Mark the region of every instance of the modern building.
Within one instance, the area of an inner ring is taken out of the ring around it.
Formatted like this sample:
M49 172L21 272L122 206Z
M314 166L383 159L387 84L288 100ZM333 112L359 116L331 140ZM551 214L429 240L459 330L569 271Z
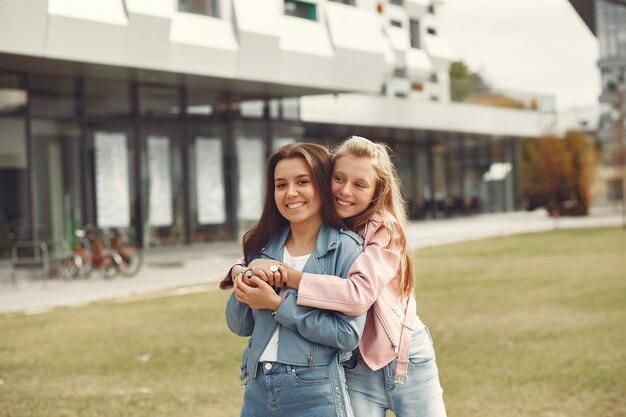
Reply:
M598 38L600 46L600 57L597 64L601 72L602 91L598 101L604 106L604 113L601 117L597 135L602 145L601 161L596 188L600 191L599 202L612 202L621 201L626 193L626 184L624 180L624 162L619 160L618 155L624 152L626 148L625 138L626 132L626 105L625 101L626 89L626 0L569 0L591 32Z
M439 0L32 0L2 0L0 4L0 257L8 256L11 245L18 239L72 239L74 229L87 223L120 228L145 247L187 244L233 238L258 218L262 202L264 160L275 147L294 141L313 141L331 145L352 133L387 142L395 151L412 217L419 218L519 209L523 206L519 182L519 139L538 136L554 124L555 115L534 98L533 110L505 108L457 102L452 95L449 68L452 59L445 37L445 3Z

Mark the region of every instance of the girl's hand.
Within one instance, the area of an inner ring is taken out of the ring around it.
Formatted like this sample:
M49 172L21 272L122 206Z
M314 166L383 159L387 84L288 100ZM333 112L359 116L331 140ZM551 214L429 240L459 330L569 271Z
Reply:
M283 298L276 294L275 290L257 276L254 276L249 280L253 283L257 285L257 287L252 287L244 283L241 276L239 275L235 277L233 290L237 300L246 304L255 309L269 309L273 311L276 311L282 302Z
M285 265L281 265L279 268L280 275L281 277L281 281L280 285L284 288L298 289L303 273L300 271L292 269Z
M274 288L279 289L281 284L280 262L274 260L262 259L255 259L248 266L251 270L252 274L257 276L264 281Z

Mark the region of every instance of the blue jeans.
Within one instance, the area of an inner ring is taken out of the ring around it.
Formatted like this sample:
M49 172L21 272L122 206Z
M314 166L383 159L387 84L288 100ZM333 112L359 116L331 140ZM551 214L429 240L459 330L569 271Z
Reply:
M343 372L343 367L334 360L329 365L312 367L288 365L274 362L263 362L258 365L256 377L251 376L246 385L241 417L349 417L353 416L345 386L345 376Z
M359 353L355 352L352 359L344 363L348 390L354 413L358 417L385 417L386 410L392 410L397 417L445 417L446 413L442 395L443 391L439 381L432 340L426 326L413 334L410 351L409 360L408 376L405 384L394 384L393 380L397 361L395 360L378 371L372 371L363 361Z

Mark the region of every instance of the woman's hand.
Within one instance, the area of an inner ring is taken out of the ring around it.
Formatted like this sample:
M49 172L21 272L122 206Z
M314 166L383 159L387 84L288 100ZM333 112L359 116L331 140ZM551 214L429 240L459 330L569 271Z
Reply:
M280 262L274 260L266 259L254 259L248 266L251 270L252 274L259 277L259 278L267 283L274 288L279 289L281 284Z
M269 309L276 312L283 300L275 291L272 287L257 276L252 276L249 280L258 287L252 287L243 282L241 275L235 277L233 290L237 300L246 304L255 309Z
M281 279L281 284L283 288L298 289L303 273L300 271L290 268L286 265L282 265L279 268Z

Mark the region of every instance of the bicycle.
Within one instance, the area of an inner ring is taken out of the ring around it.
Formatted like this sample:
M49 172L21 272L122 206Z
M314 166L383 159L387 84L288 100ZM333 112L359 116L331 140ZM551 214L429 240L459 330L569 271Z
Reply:
M135 276L140 270L143 264L143 251L137 246L128 244L129 240L128 236L116 228L111 228L108 233L109 237L109 243L111 250L119 256L121 262L119 264L119 270L122 276L129 277Z
M123 263L122 258L118 252L107 250L96 228L92 225L88 225L81 229L77 229L74 235L78 238L79 242L74 248L69 256L63 260L61 267L61 272L64 277L73 279L84 278L88 278L96 270L100 270L106 280L116 277L120 271L120 267Z

